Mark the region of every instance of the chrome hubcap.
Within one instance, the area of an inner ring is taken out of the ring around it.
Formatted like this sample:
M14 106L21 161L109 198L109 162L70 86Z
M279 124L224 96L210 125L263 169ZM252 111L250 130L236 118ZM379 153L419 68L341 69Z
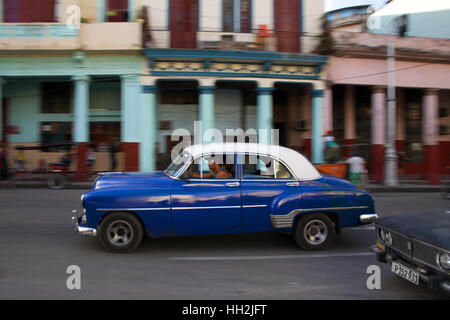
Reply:
M304 229L304 237L307 242L312 245L319 245L324 242L327 237L328 231L326 224L319 220L313 220L309 222L308 222Z
M116 246L124 246L130 243L134 235L133 229L129 223L123 220L113 222L108 226L106 234L110 243Z

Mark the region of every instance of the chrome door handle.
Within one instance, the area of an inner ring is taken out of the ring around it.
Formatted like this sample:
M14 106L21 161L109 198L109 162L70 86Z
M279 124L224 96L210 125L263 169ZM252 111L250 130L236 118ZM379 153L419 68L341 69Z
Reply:
M285 184L288 186L299 186L299 182L289 182Z
M225 186L232 187L236 187L240 185L240 183L238 182L230 182L225 184L227 185Z

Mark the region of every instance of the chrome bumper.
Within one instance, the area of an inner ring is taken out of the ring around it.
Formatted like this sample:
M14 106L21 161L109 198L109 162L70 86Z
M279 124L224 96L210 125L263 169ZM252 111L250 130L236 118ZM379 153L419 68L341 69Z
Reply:
M379 218L377 214L364 214L360 216L360 222L363 223L369 223L376 222L378 219Z
M76 233L82 235L92 236L96 236L96 230L95 228L91 228L80 226L79 221L79 219L84 215L79 215L79 214L77 210L73 210L72 213L72 225Z

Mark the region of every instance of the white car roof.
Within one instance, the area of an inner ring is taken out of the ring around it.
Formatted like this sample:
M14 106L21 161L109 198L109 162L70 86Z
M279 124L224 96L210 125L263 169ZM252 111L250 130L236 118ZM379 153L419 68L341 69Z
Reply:
M209 144L198 144L189 146L183 149L195 158L203 154L218 153L247 153L268 155L279 159L285 163L298 179L309 180L320 178L321 176L315 167L302 155L296 151L282 146L251 143L213 143Z

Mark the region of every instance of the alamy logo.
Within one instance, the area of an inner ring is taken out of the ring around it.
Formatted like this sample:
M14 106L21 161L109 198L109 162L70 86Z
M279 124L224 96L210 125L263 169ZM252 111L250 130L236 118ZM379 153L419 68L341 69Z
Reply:
M66 272L66 273L70 275L67 279L66 284L67 288L70 290L81 290L81 270L79 266L75 265L71 265L67 267Z
M80 29L81 19L81 10L79 6L77 5L71 5L67 7L66 13L69 14L69 15L66 21L66 24L69 29L75 29L79 30Z
M366 282L367 288L370 290L375 290L373 289L380 290L381 288L381 271L379 266L375 265L371 265L367 268L366 273L370 275Z

